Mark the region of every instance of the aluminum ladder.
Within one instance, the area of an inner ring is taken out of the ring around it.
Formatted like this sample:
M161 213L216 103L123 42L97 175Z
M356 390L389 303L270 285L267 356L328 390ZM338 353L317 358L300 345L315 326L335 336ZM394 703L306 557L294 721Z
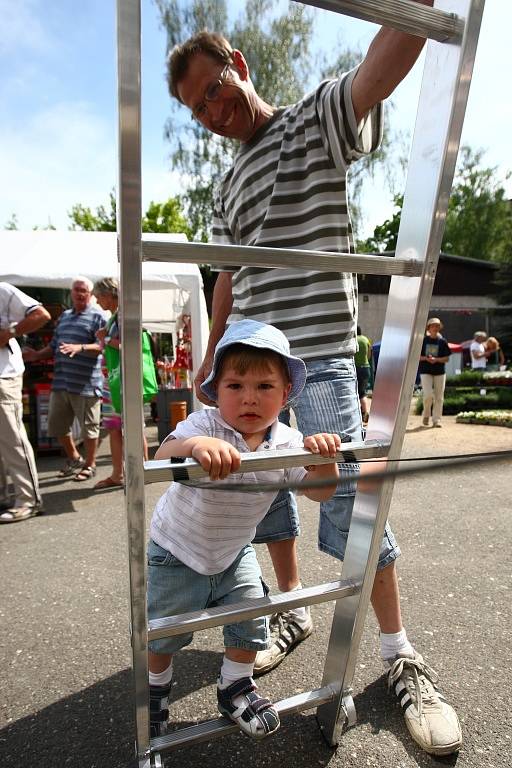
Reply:
M186 243L167 243L141 236L141 171L140 0L117 0L118 55L119 143L118 227L121 280L121 309L123 348L126 491L132 643L136 726L136 760L139 768L162 766L162 754L184 744L211 740L237 730L237 726L221 717L150 740L147 648L148 640L203 629L295 607L335 600L335 607L321 688L276 702L280 715L316 708L319 725L329 745L337 745L343 726L355 723L351 684L394 484L393 478L372 478L375 462L362 464L341 580L232 606L226 612L218 608L147 622L146 607L144 484L183 477L183 466L166 461L144 461L140 415L141 391L141 274L143 261L158 261L281 267L299 265L321 271L357 272L392 276L367 436L364 443L353 443L339 455L340 462L368 458L399 460L426 320L431 298L485 0L438 0L434 9L406 0L310 0L309 4L391 27L429 39L395 258L370 255L320 253L312 251ZM270 457L255 453L243 458L240 471L310 464L318 459L305 451L284 451ZM199 465L188 469L190 478L204 475Z

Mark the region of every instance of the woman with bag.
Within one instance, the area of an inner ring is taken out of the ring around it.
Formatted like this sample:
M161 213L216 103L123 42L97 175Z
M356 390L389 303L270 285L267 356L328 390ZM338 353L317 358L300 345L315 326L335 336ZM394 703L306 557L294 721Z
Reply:
M105 278L95 282L93 292L101 308L111 312L111 316L104 328L100 329L96 335L103 348L104 363L107 374L104 378L102 410L103 425L109 434L112 462L112 470L110 476L96 483L94 490L124 486L122 428L122 394L119 326L117 318L118 308L118 281L114 278ZM146 403L156 394L158 388L149 339L147 332L143 330L142 354L143 358L143 398ZM144 447L144 459L148 457L147 439L143 435Z

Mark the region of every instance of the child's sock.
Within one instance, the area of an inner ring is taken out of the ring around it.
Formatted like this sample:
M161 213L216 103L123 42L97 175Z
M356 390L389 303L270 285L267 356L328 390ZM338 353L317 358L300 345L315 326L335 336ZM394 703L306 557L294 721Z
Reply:
M400 632L394 633L380 633L381 655L384 660L392 660L398 656L414 656L414 649L408 639L404 628Z
M309 607L305 606L301 606L290 610L287 613L292 619L301 629L305 629L310 623L310 612ZM292 591L302 589L302 585L299 581L299 583Z
M224 656L217 684L220 690L223 690L236 681L245 678L252 678L254 666L254 662L248 663L235 662ZM239 702L234 700L233 703L239 706Z
M160 673L149 672L150 700L150 731L151 737L161 736L165 734L167 730L167 724L169 712L169 699L171 688L173 669L172 660L170 664L166 669Z

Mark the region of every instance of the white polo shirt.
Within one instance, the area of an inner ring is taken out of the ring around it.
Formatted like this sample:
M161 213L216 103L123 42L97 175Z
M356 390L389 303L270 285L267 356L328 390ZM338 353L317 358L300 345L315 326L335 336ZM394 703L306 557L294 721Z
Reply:
M214 491L215 481L205 480L212 488L195 488L173 483L157 503L150 526L150 536L158 544L195 571L207 575L217 574L229 567L244 546L252 541L258 524L264 517L276 495L275 491L264 492ZM241 454L252 452L241 435L221 418L218 409L207 409L190 414L167 438L183 439L194 436L209 436L224 440L235 446ZM223 482L259 483L288 481L300 482L306 474L304 467L229 475ZM258 447L257 451L303 448L303 435L299 432L277 421L271 426L269 438Z
M485 369L487 365L487 359L485 356L479 357L474 357L474 352L480 353L485 353L485 345L475 340L471 344L470 348L471 358L471 363L472 369Z
M39 306L40 303L7 282L0 282L0 328L5 329L12 323L17 323L24 319L29 312ZM25 368L20 347L16 339L12 337L5 347L0 348L0 378L15 378L24 372Z

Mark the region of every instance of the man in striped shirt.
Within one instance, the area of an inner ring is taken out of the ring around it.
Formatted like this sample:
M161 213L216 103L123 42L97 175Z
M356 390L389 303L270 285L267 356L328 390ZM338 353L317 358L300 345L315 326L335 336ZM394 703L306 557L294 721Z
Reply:
M96 455L99 435L102 376L99 356L100 348L95 333L105 325L105 316L101 309L92 302L92 283L87 277L79 276L72 281L71 290L72 308L64 311L60 318L51 342L40 350L26 350L25 359L31 362L54 357L54 373L49 405L48 434L58 439L64 450L67 458L66 464L59 474L60 477L71 477L78 482L92 478L96 472ZM85 457L81 456L72 436L71 427L76 416L81 426L85 449Z
M222 180L215 198L213 236L216 243L318 250L345 253L353 250L346 190L346 173L351 163L377 149L382 133L382 100L388 97L410 70L424 45L422 39L383 27L374 39L362 64L335 80L325 81L293 106L276 108L264 101L254 89L245 57L219 34L203 32L174 49L169 59L168 81L171 93L190 109L195 118L211 132L240 141L240 148L231 168ZM245 317L275 325L287 335L293 354L303 357L309 369L306 387L293 406L299 430L308 436L320 428L361 440L361 421L354 361L357 320L357 287L352 274L298 269L227 268L219 274L214 291L212 327L207 354L196 379L197 391L211 368L213 351L227 324ZM459 750L462 736L455 711L436 692L431 671L411 646L402 624L395 561L401 552L387 524L371 599L381 630L381 653L389 668L389 680L403 706L406 722L414 739L428 752L446 754ZM291 494L280 494L257 530L255 542L267 542L280 589L287 592L300 586L295 541L299 529L296 507ZM319 549L343 560L356 484L349 480L341 483L334 497L320 506ZM312 632L312 621L304 608L291 613L272 649L259 653L254 672L265 673L279 664L293 647ZM421 687L411 684L420 675ZM430 6L433 0L420 0Z

